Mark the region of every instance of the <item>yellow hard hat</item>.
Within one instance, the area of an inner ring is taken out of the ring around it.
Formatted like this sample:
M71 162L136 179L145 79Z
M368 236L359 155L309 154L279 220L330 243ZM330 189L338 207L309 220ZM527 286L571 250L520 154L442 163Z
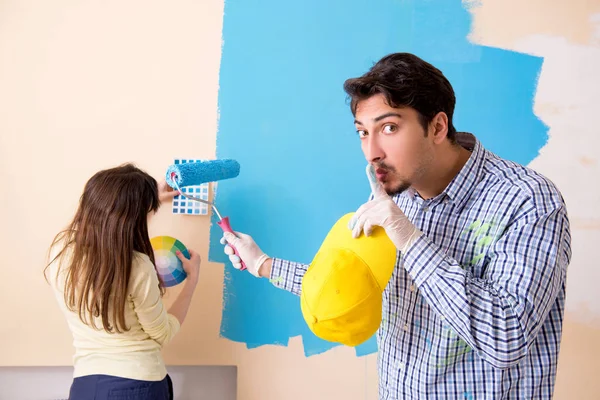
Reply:
M356 346L368 340L379 328L382 316L382 294L392 274L396 263L397 249L382 228L376 226L368 237L363 234L358 238L353 238L348 223L354 213L349 213L339 219L329 232L309 267L302 281L301 300L301 310L304 318L310 329L316 336L328 341L335 342L350 346Z

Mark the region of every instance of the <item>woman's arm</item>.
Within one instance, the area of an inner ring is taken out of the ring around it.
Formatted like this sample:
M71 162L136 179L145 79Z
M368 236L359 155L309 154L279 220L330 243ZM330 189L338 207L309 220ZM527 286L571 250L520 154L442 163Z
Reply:
M200 261L200 256L195 252L189 249L190 255L189 261L181 252L177 251L176 256L182 261L183 267L187 275L187 277L182 290L177 298L168 310L169 314L174 315L182 325L186 317L198 280Z
M170 341L179 330L184 320L190 305L193 292L197 285L200 260L198 254L190 250L191 256L189 260L182 255L178 255L182 261L186 272L188 276L184 287L168 312L164 306L158 284L158 277L154 266L147 257L142 258L138 276L136 276L132 296L135 311L142 327L149 336L162 346Z

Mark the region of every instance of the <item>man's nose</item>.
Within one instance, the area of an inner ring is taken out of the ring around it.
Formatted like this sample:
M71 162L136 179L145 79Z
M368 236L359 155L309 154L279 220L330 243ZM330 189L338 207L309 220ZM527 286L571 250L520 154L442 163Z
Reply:
M381 161L385 155L382 148L380 146L376 137L371 136L367 140L367 142L364 150L365 156L368 161L372 163Z

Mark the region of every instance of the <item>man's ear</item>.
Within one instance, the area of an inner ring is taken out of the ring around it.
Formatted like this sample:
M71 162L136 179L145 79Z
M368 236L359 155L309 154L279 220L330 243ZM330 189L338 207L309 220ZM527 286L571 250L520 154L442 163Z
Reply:
M440 112L435 115L430 124L430 133L433 137L434 143L439 144L447 137L448 131L448 117L445 112Z

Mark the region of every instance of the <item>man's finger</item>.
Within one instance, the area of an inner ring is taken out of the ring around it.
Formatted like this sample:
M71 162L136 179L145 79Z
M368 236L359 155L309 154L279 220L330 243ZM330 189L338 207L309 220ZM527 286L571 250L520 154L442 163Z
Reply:
M351 218L348 223L348 229L353 230L354 227L357 221L357 216L355 212Z
M367 164L366 172L372 192L375 198L383 196L387 196L387 192L384 189L380 182L376 179L375 168L372 164Z
M351 231L353 229L357 222L366 212L372 208L377 206L378 202L374 201L370 201L365 203L359 207L351 218L348 223L348 227Z
M364 215L359 217L358 218L354 227L352 230L352 234L353 238L357 238L360 237L362 231L364 226L367 221L365 216Z
M224 253L227 255L233 255L234 253L234 251L232 247L228 245L227 244L224 248Z
M370 236L372 233L374 226L370 221L367 221L364 226L363 229L365 236Z
M238 242L239 244L240 239L230 232L225 232L224 235L224 237L227 242L235 247L237 247Z

